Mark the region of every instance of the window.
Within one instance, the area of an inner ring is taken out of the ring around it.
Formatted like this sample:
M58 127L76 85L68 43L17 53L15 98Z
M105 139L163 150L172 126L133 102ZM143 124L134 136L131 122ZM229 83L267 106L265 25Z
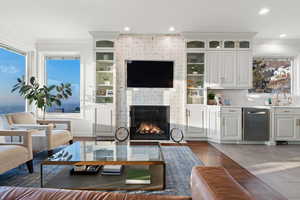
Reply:
M254 88L250 90L250 92L261 93L273 93L277 92L290 93L291 91L291 70L292 58L254 58L253 63L253 86Z
M53 85L57 85L63 83L70 83L72 90L72 96L67 99L62 99L62 105L60 106L55 105L48 109L47 112L66 113L80 113L80 58L75 56L57 56L55 57L46 57L46 72L47 84L48 86Z
M17 82L17 78L25 77L26 67L26 58L25 53L7 47L3 45L2 47L0 44L0 113L2 114L14 112L25 112L25 102L24 98L20 96L17 92L11 93L12 88Z

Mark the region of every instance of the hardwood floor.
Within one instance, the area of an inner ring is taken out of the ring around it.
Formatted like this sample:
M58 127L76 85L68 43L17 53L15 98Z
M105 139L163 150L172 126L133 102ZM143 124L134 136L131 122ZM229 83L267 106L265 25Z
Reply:
M287 199L278 192L273 189L261 180L244 168L210 144L206 142L195 142L190 141L187 144L203 163L207 166L221 166L225 168L234 178L258 200L285 200Z

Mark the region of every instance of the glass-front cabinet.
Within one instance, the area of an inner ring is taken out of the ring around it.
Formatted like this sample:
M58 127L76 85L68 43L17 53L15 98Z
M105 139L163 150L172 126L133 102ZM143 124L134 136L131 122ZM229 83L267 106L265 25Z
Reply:
M204 80L205 60L205 55L204 53L199 51L200 52L187 52L187 104L203 104L204 102Z
M223 43L223 48L226 49L234 49L236 46L236 41L230 40L225 40Z
M115 61L113 47L114 45L112 41L96 41L96 56L95 54L96 60L96 103L113 103L114 101L114 70Z
M238 41L238 45L239 49L250 49L250 41L245 40L243 41Z
M208 48L211 49L218 49L222 48L222 41L214 40L210 40L208 43Z

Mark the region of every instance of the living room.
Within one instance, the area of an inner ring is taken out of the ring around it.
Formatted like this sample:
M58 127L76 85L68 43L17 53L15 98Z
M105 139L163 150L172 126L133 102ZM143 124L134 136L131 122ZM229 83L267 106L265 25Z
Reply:
M19 2L12 0L4 1L0 34L0 161L0 199L54 199L67 198L86 199L90 195L97 199L131 199L300 199L299 186L299 153L297 149L300 141L299 127L300 123L300 30L296 27L298 16L297 7L299 2L260 1L242 2L231 0L225 2L217 1L151 1L63 1Z

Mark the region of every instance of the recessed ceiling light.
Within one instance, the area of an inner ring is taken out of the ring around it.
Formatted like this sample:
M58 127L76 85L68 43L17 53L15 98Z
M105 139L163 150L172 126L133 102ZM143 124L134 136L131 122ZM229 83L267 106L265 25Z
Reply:
M280 34L279 38L280 36L280 38L284 38L288 35L284 34Z
M130 27L126 26L125 28L124 26L124 31L127 32L129 32L131 30Z
M259 15L265 15L269 13L270 11L270 9L268 8L262 8L261 10L260 8Z
M175 29L172 25L170 28L169 26L169 31L172 32L176 31L175 30Z

